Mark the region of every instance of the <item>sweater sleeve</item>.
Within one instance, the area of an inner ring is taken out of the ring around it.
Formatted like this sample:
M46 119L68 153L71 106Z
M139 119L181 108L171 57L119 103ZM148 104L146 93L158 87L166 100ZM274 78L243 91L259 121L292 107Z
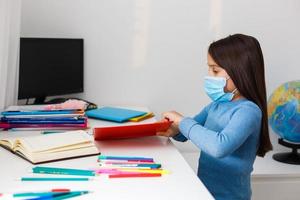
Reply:
M200 113L193 117L193 121L194 120L199 124L203 126L206 120L208 113L209 108L211 104L207 106L200 112ZM184 142L188 140L180 131L179 134L176 135L172 138L175 139L177 141Z
M186 138L190 140L199 148L208 154L214 157L222 158L230 154L235 151L238 147L242 145L248 137L250 135L260 127L261 121L261 111L259 108L255 109L251 107L242 107L233 113L232 117L227 125L222 131L218 132L208 129L194 119L186 117L180 122L179 127L180 131Z

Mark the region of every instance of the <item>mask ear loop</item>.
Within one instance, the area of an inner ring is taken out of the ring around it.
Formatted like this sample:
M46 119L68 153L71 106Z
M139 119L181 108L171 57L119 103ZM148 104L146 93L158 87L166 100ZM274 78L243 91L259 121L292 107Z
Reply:
M238 92L237 88L236 88L230 93L235 94L237 93L235 92ZM227 76L226 81L232 78L228 77Z

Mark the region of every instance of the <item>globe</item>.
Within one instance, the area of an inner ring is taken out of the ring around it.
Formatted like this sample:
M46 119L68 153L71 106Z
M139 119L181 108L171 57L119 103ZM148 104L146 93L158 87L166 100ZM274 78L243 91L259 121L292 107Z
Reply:
M283 84L278 87L271 95L268 101L268 115L269 123L272 129L275 133L279 135L279 137L285 140L296 143L300 143L300 80L296 81L291 81Z

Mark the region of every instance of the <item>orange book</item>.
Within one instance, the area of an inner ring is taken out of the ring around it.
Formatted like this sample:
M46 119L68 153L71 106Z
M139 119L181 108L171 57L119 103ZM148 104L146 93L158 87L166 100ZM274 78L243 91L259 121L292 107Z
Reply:
M160 121L160 122L132 125L117 126L109 127L102 127L94 128L94 136L95 140L101 140L118 139L122 139L133 138L149 136L155 136L157 132L164 131L165 131L171 126L172 122L173 121Z

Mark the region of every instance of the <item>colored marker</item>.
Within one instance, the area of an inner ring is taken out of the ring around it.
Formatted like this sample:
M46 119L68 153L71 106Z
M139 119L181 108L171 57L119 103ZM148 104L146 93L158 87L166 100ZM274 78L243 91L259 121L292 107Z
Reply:
M171 173L167 170L159 169L132 169L128 168L126 169L122 169L122 171L130 172L134 172L149 173L156 173L165 174L169 174Z
M157 167L157 166L152 167L150 166L146 166L130 165L102 165L101 167L105 168L118 169L150 169L148 170L155 169L160 169L158 168Z
M45 197L50 198L50 197L52 198L57 196L62 195L69 193L70 192L46 192L42 193L31 193L17 194L12 196L15 197L35 197L32 199L44 197L47 198Z
M112 166L128 167L144 168L155 169L161 168L161 164L132 164L128 163L126 164L112 164Z
M112 160L126 160L130 161L128 160L135 161L149 161L153 162L153 158L139 157L131 157L115 156L105 156L102 155L98 156L98 159L101 160L109 160L107 159Z
M95 175L94 171L90 170L71 169L67 168L61 168L45 167L41 167L37 166L32 169L33 173L48 174L65 175L71 175L88 176L95 176Z
M43 196L35 198L29 199L32 200L44 200L48 199L46 200L54 199L56 200L61 199L65 199L78 196L89 193L88 191L73 191L71 192L62 193L58 194L55 194L47 196Z
M87 191L85 192L72 192L68 194L64 195L60 197L55 198L55 200L60 200L74 197L86 194L90 193Z
M137 171L139 172L121 171L123 170L113 169L99 169L94 171L98 174L140 174L141 172ZM143 173L145 172L142 172L142 174Z
M102 160L98 159L99 164L100 163L107 162L119 162L121 161L131 163L144 163L148 164L146 163L150 164L155 162L152 160L110 160L112 159Z
M92 179L86 178L56 178L40 177L23 177L22 176L21 181L88 181Z
M150 162L136 161L100 161L100 164L155 164L154 162Z
M113 174L109 175L109 178L127 178L142 177L161 177L161 174L159 173L155 173L151 174L147 173L138 173L134 174L128 173L130 174Z
M35 196L42 196L58 193L63 193L70 192L70 190L68 189L54 189L49 192L31 192L21 193L17 193L13 194L13 197L20 197Z

